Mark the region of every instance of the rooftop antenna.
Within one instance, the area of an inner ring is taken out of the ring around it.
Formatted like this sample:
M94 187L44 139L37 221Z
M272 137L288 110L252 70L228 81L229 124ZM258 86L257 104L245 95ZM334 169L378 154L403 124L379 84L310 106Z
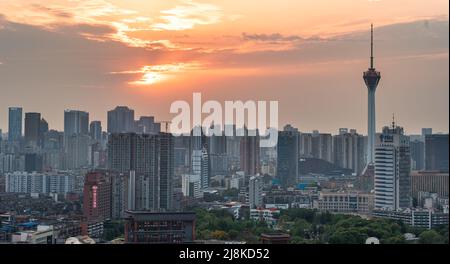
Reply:
M395 116L393 112L392 117L392 129L395 130Z
M371 49L370 64L370 69L373 69L373 24L371 24Z

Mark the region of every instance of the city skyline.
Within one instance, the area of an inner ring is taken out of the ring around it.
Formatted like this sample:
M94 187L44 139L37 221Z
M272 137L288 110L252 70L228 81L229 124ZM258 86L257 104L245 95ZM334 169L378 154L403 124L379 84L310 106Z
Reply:
M100 120L105 125L108 111L119 105L126 105L135 110L136 116L155 115L156 121L171 120L170 105L175 100L190 100L193 92L202 92L206 100L279 100L279 125L291 124L301 131L317 130L335 134L340 127L356 128L359 133L366 134L366 91L360 74L368 67L368 26L373 22L376 36L376 62L383 75L377 94L377 132L390 120L393 112L404 128L406 134L419 134L422 127L432 127L434 131L448 133L448 1L438 1L425 4L421 1L349 1L319 3L278 1L270 1L253 10L227 1L165 1L161 3L143 3L128 0L126 7L122 1L87 0L81 1L8 1L1 2L0 27L0 77L3 89L0 99L0 128L6 133L8 125L8 106L22 106L24 112L40 112L52 129L63 130L63 109L74 109L90 112L90 120ZM278 15L272 12L274 5L281 11ZM243 6L250 7L256 3L249 1Z
M303 245L338 244L448 244L449 218L449 2L442 0L276 0L154 0L0 0L0 244L151 244L156 253L143 252L167 261L275 261L280 255L267 244L291 244L299 247L284 250L294 252ZM187 244L168 254L158 249L158 244ZM212 251L201 249L215 243ZM132 255L120 254L126 260Z
M171 122L166 120L161 120L156 116L143 114L145 115L136 115L132 121L133 125L127 131L119 132L111 132L107 130L108 120L93 120L88 118L88 128L90 133L93 125L102 127L101 132L112 133L130 133L130 131L136 131L132 133L154 133L150 131L143 131L140 127L143 118L146 119L152 119L158 127L160 129L161 124L168 124ZM361 131L351 127L342 127L337 127L333 130L329 131L320 130L313 128L310 130L298 130L298 132L311 134L317 132L334 135L340 135L342 129L349 130L353 130L359 134L364 136L368 136L367 131ZM421 127L419 130L412 133L405 132L406 135L416 136L425 135L424 130L431 130L433 134L448 134L448 131L438 131L432 127ZM46 121L46 119L41 112L36 111L30 112L23 111L21 122L21 130L24 131L25 127L25 114L40 114L42 121ZM300 129L290 122L278 125L278 132L286 131L286 127L290 127L296 129ZM62 117L63 123L63 128L55 128L48 124L48 129L60 132L65 132L64 125L65 116ZM7 126L4 128L0 128L2 135L7 136L10 134L8 128L10 124L7 116ZM64 109L64 115L68 112L78 112L85 113L89 116L90 112L72 109ZM114 108L106 112L110 112L118 108L126 107L132 111L135 110L126 106L119 106L119 105ZM376 134L380 133L386 124L383 124L380 128L376 128ZM24 110L23 108L18 106L12 106L8 108ZM236 123L229 124L225 122L224 126L232 125L236 127ZM221 130L225 136L225 126ZM25 132L22 132L21 136L25 136ZM13 115L14 120L18 118ZM241 128L246 128L246 124ZM203 126L206 131L208 128ZM269 125L268 128L272 128ZM196 127L192 127L192 130ZM182 137L182 134L178 135Z

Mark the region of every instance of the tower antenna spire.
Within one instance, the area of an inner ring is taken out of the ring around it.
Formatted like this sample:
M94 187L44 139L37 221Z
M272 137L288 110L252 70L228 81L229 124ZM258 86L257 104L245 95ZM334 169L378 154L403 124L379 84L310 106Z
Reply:
M392 129L395 130L395 115L393 112L392 117Z
M373 69L373 22L371 25L371 47L370 62L370 68Z

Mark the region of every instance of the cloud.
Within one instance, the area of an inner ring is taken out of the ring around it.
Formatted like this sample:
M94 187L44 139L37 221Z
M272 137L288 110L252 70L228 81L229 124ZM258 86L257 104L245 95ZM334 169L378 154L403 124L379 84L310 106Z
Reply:
M54 8L43 6L39 4L32 4L31 7L31 9L37 12L44 13L51 15L55 17L62 18L73 18L73 14L70 12L65 11L62 9Z
M151 30L150 24L151 18L144 16L139 16L137 11L119 7L105 0L80 0L57 4L50 4L46 6L36 3L32 3L20 2L17 4L9 6L14 11L9 13L8 20L19 23L23 21L30 25L38 26L45 29L59 32L77 34L91 40L102 41L110 40L123 42L132 47L145 47L152 48L152 43L143 39L130 37L129 33L141 30Z
M230 41L224 45L224 39L199 39L193 34L182 39L188 41L211 41L214 48L206 52L202 49L189 50L171 49L165 46L177 45L177 38L162 34L161 40L148 40L152 48L133 47L127 43L111 38L104 41L94 41L86 38L83 34L109 35L118 28L107 24L84 23L65 24L66 30L50 30L46 28L7 21L0 15L0 74L3 88L0 105L22 104L31 111L42 111L52 125L61 121L61 113L54 110L81 105L93 113L102 113L119 103L129 103L145 109L160 109L159 114L167 112L163 102L190 93L195 89L201 89L215 96L255 97L264 92L269 99L278 96L294 101L292 107L304 104L311 105L311 110L318 106L311 103L323 100L335 107L348 106L349 111L358 111L351 107L355 102L354 93L365 92L360 73L368 66L368 30L329 38L324 41L305 41L306 37L279 34L239 34L225 38ZM411 95L420 94L417 100L439 100L421 108L421 112L428 111L423 120L435 116L427 113L448 113L432 107L448 106L441 93L448 95L448 20L428 19L427 25L423 20L410 23L396 24L375 28L375 64L384 74L383 87L379 95L388 94L393 107L406 96L413 102ZM146 97L135 94L140 87L160 81L162 89L145 89L148 94L158 90L158 97ZM273 40L276 45L283 44L287 49L275 50L269 45ZM333 94L326 98L322 97L324 92ZM404 105L405 113L411 109ZM286 108L288 102L282 101ZM196 61L200 65L192 66ZM149 100L154 100L150 107Z
M286 36L279 33L265 34L249 34L244 32L243 34L242 32L242 39L245 41L266 42L271 42L275 43L284 42L291 42L312 41L322 41L327 39L315 36L309 37L303 37L296 35L290 35Z
M65 24L55 25L55 29L58 31L70 34L78 34L82 35L86 34L103 36L112 34L116 32L115 28L112 27L108 25L96 24L91 24L81 23L79 24Z
M288 41L297 41L304 40L304 38L295 35L287 36L283 36L283 35L279 33L265 34L248 34L244 32L243 34L242 32L242 37L244 41L261 41L265 42L266 41L272 42L276 42L283 41L281 42Z
M161 11L160 19L164 22L154 23L152 26L154 30L175 30L173 31L191 29L198 25L206 25L218 23L221 21L222 16L222 9L217 6L212 4L200 3L194 2L190 0L183 0L182 4L178 5L171 9Z

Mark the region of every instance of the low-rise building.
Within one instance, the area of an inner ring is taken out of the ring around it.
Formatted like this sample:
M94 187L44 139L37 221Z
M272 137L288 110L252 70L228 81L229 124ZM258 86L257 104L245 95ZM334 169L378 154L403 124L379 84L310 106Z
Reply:
M418 198L419 192L424 191L424 192L437 193L440 198L449 198L449 172L429 171L414 171L410 173L411 179L411 189L413 198Z
M124 216L125 222L125 243L146 243L150 244L161 243L189 243L195 241L195 213L187 212L160 212L138 211L126 211Z
M415 210L407 209L402 211L382 210L375 210L372 212L372 216L382 218L392 219L395 220L399 220L408 225L417 227L426 228L430 229L435 227L449 224L449 215L447 211L447 213L430 210L419 209Z
M55 234L52 226L48 226L38 225L36 230L30 230L22 231L11 235L11 242L14 243L38 244L54 244L55 242Z
M316 204L316 208L322 211L336 212L341 213L369 213L373 208L373 203L374 199L373 194L356 192L320 192L319 197Z
M260 237L262 244L289 244L291 237L289 234L281 233L269 233L271 234L262 233Z
M269 225L270 226L275 226L277 223L280 212L281 211L275 208L266 209L262 208L258 208L256 209L250 209L250 218L256 221L263 221Z

